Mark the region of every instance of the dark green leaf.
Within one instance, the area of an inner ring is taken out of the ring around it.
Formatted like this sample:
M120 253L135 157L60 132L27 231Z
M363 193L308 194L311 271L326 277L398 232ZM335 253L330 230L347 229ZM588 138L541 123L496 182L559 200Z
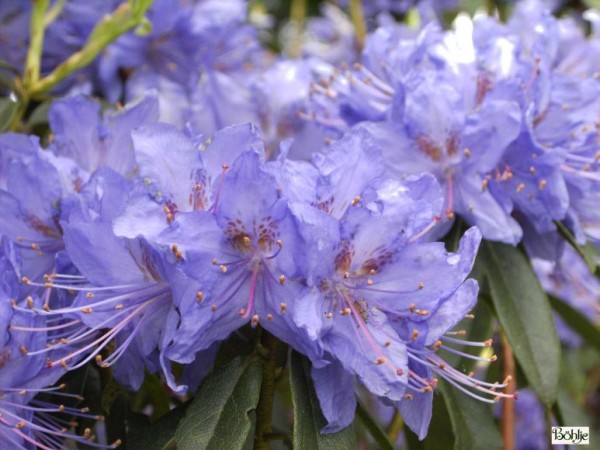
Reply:
M556 221L555 223L559 232L565 239L582 258L588 266L589 269L593 274L596 269L596 265L594 257L591 253L578 244L575 238L569 229L562 222Z
M573 331L577 333L586 341L600 351L600 329L591 322L587 317L567 303L553 296L549 296L552 307L562 318Z
M405 431L406 439L410 450L436 450L454 448L455 436L452 430L452 426L449 414L441 394L436 392L433 397L433 401L432 416L427 436L423 441L419 441L417 436L406 426Z
M294 351L291 357L290 380L294 410L294 428L293 445L295 449L326 450L340 450L345 449L352 450L356 449L356 435L353 425L337 433L324 435L319 432L326 425L326 421L322 414L314 389L310 373L310 363L302 356Z
M557 401L555 409L557 417L561 426L592 426L592 420L570 394L566 390L561 389L558 394Z
M2 98L0 101L0 133L5 132L10 126L18 110L19 105L18 102L14 101L9 98Z
M229 449L233 450L242 448L252 427L252 423L249 413L256 408L259 399L262 376L261 366L257 361L238 358L228 364L218 369L206 378L177 428L176 434L177 448L181 450L190 449L196 450L203 449Z
M542 401L549 405L555 401L560 371L560 348L548 299L541 287L537 278L525 256L517 248L503 244L486 242L482 246L482 258L493 304L500 322L505 331L514 353L524 372L531 386L535 390Z
M367 409L359 402L358 403L356 414L375 441L379 449L384 450L388 449L390 450L394 450L394 446L387 438L386 434L375 419L371 415Z
M177 426L185 414L187 405L183 405L166 414L156 421L151 423L146 415L135 413L131 413L128 421L129 423L128 444L130 448L134 449L157 450L165 450L175 448L175 437Z
M443 395L451 421L455 442L454 448L458 450L467 449L483 449L490 450L503 448L502 437L495 423L491 407L489 404L473 399L444 382L440 382L439 388Z
M29 117L27 122L29 127L32 127L48 123L48 115L50 107L53 103L53 99L42 102L38 105L33 111Z

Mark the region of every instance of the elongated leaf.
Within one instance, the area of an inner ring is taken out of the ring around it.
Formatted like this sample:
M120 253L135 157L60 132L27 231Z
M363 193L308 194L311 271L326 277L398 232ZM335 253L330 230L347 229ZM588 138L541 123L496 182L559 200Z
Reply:
M592 323L591 323L587 317L567 303L553 296L549 296L552 307L562 318L572 330L579 334L584 340L600 351L600 329Z
M575 238L571 232L562 222L556 221L555 223L559 232L565 239L581 257L586 263L589 269L592 274L596 269L596 264L593 255L589 253L586 249L578 244Z
M393 450L394 448L393 444L387 438L386 434L377 422L371 415L367 409L358 401L357 411L356 413L377 444L379 449L384 450Z
M131 413L129 420L128 446L134 449L157 450L168 450L176 448L176 430L180 421L184 417L186 410L186 405L182 405L163 416L155 422L151 423L144 414Z
M494 421L492 410L490 405L471 398L444 382L440 382L439 388L443 395L451 421L454 434L456 450L469 449L483 449L490 450L503 448L502 441L502 437Z
M9 98L2 98L0 101L0 133L4 132L9 128L18 109L18 103L14 101Z
M549 405L555 401L560 371L560 348L548 299L530 265L523 254L517 249L508 245L486 242L482 246L482 258L493 304L497 314L517 358L531 386L537 393L542 401Z
M177 449L186 450L215 449L213 450L229 449L233 450L242 448L252 428L252 422L249 416L249 412L256 409L259 399L262 376L260 362L238 358L219 369L206 378L176 430Z
M558 418L560 425L569 427L584 426L592 426L592 420L570 394L563 389L561 389L558 394L556 406L554 409Z
M326 421L321 412L319 404L310 375L310 365L306 358L293 351L291 359L290 380L294 410L294 430L293 443L294 449L329 450L356 450L356 437L353 425L337 433L324 435L319 432L326 425Z

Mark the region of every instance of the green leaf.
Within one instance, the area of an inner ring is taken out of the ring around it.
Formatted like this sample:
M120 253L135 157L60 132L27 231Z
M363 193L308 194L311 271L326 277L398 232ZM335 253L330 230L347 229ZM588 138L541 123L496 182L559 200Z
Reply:
M468 396L449 385L444 382L440 382L439 389L442 392L451 421L455 442L455 450L470 449L483 449L490 450L503 448L502 437L495 423L492 409L490 405L474 399Z
M594 255L590 251L579 245L575 238L571 232L563 223L559 221L555 221L555 223L559 232L565 239L581 257L586 263L591 273L593 273L596 269L596 265Z
M570 394L566 390L561 389L558 394L557 401L555 409L560 425L565 426L592 426L592 420Z
M5 132L10 126L18 110L19 104L9 98L2 98L0 101L0 133Z
M310 374L310 364L307 359L294 351L291 356L290 371L290 380L294 410L294 422L293 445L294 449L327 450L340 450L345 449L352 450L357 449L356 436L353 424L338 433L324 435L319 432L327 423L321 412Z
M384 450L394 450L394 446L387 438L386 434L375 419L371 415L369 412L359 401L357 407L356 413L359 418L365 427L369 432L377 444L379 449Z
M254 360L238 358L228 364L218 369L206 378L176 430L177 448L181 450L219 449L241 449L252 428L252 423L249 413L257 408L262 378L262 372L260 363Z
M567 303L553 296L549 296L552 307L562 318L573 331L577 333L586 341L600 351L600 329L591 322L587 317Z
M175 436L177 427L179 423L186 414L186 404L174 409L151 424L147 416L137 413L131 413L128 421L129 423L128 443L129 447L134 449L157 450L162 450L173 449L176 447Z
M529 383L544 403L550 405L555 401L560 371L560 348L548 299L529 263L523 254L516 248L505 244L493 243L487 241L482 244L482 258L493 304L498 318L507 335L508 339Z

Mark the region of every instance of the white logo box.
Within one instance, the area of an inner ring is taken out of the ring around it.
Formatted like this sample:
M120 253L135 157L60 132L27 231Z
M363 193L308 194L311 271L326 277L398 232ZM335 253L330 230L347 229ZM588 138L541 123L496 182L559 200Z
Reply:
M589 427L552 427L551 432L551 443L554 444L583 445L589 445L590 439Z

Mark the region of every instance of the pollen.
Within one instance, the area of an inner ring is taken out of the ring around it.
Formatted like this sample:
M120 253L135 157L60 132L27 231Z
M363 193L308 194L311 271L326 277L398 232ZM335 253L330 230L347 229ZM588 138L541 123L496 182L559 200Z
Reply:
M526 186L522 183L521 183L517 186L516 190L518 194L519 193L523 191L525 187Z
M440 349L442 345L442 341L440 340L438 340L434 342L432 346L435 351L436 349L436 351Z
M82 312L86 314L91 314L93 312L92 308L88 307L84 307L86 308L82 308L81 311Z
M94 294L92 292L88 292L87 294L86 292L86 297L87 299L91 299L94 298Z
M354 206L361 202L361 197L362 196L359 195L355 196L351 203L352 206Z
M285 303L281 303L280 306L280 310L282 314L285 314L287 310L287 304Z
M380 357L376 359L375 363L378 365L384 364L386 361L387 360L383 357Z
M543 179L539 182L538 187L541 191L542 190L546 187L547 183L547 180Z
M278 277L278 279L280 284L283 285L284 285L285 281L285 276L283 274Z
M177 245L178 244L172 244L171 249L172 252L176 259L177 260L182 260L183 258L183 253L182 253Z
M413 341L417 339L419 335L419 334L418 330L414 329L411 334L411 338Z
M27 355L28 353L28 351L26 347L23 344L19 346L19 350L20 350L22 354Z
M221 272L226 273L228 269L226 265L220 265L220 268Z
M419 290L422 290L424 287L424 282L419 282L417 286Z
M197 291L196 295L196 299L198 303L202 303L204 299L204 293L201 291Z
M412 303L409 306L409 310L412 314L413 313L416 311L416 304Z
M351 309L347 307L345 308L343 308L340 313L344 316L352 314L351 313Z

